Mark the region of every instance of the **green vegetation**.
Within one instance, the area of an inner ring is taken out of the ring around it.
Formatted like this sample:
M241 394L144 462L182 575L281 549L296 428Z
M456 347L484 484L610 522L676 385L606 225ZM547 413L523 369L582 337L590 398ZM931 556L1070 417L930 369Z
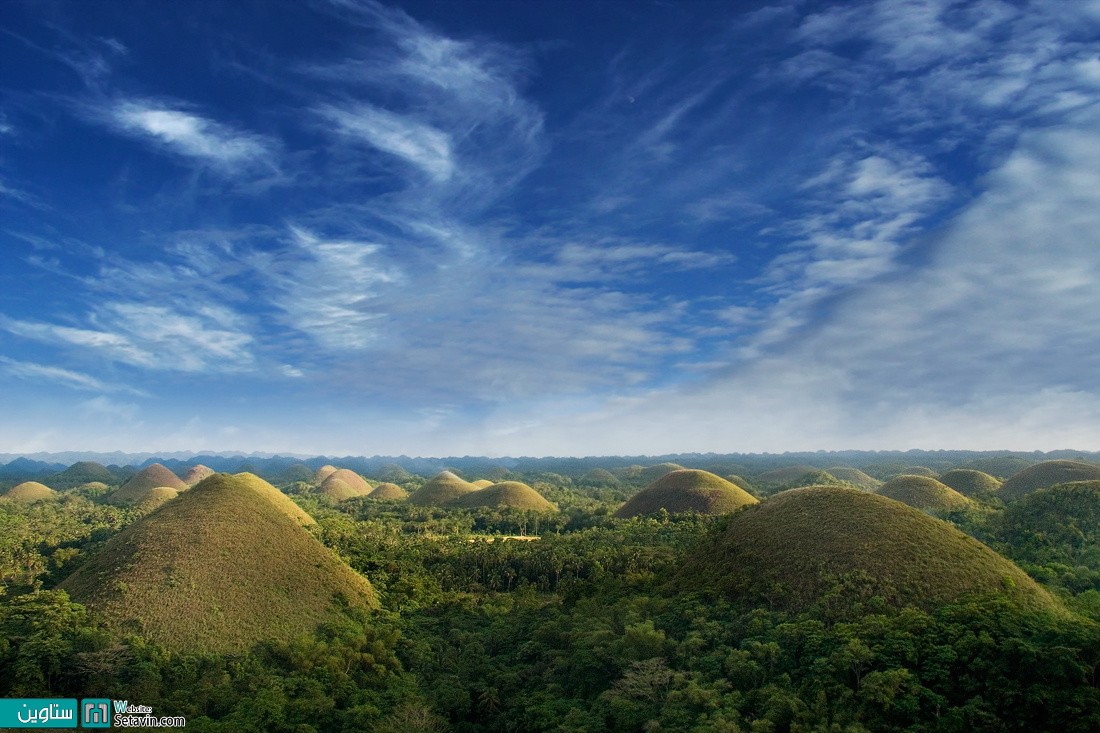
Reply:
M768 470L753 477L752 481L755 486L765 489L791 488L809 474L815 474L821 470L814 466L801 464Z
M904 503L921 510L931 512L945 512L967 508L971 503L966 497L948 486L933 478L919 475L900 475L891 479L878 488L875 493Z
M451 471L442 471L427 482L410 496L408 501L412 504L422 506L443 506L466 494L481 490L476 486L465 481Z
M162 464L154 463L138 472L107 497L108 502L117 505L130 505L139 503L145 500L149 491L158 487L169 487L181 492L185 491L190 487Z
M54 490L38 482L32 481L26 481L15 486L0 496L0 498L10 501L27 503L45 500L50 500L56 498L57 494Z
M73 464L63 471L47 479L49 485L58 490L63 490L77 487L92 482L98 482L108 485L117 485L116 477L106 467L99 463L90 461L81 461Z
M839 480L867 490L872 490L880 486L882 482L877 479L858 469L844 466L838 466L827 469L827 473Z
M876 608L914 606L928 608L975 594L1006 596L1027 609L1054 612L1061 610L1061 605L1012 563L950 525L902 503L850 488L814 487L787 491L730 516L720 533L693 552L680 577L681 588L712 588L732 598L773 608L804 610L814 608L849 619Z
M702 514L724 514L737 510L743 506L756 503L757 499L736 485L718 476L705 471L690 469L681 469L665 474L633 497L616 512L615 516L625 518L651 514L663 510L671 514L686 512L696 512Z
M280 504L271 500L275 489L251 474L215 475L130 526L93 555L59 586L80 602L95 610L107 626L121 632L132 631L171 650L217 652L242 651L266 639L289 641L323 623L338 621L341 605L367 609L377 604L370 584L314 539Z
M254 476L215 476L153 510L96 504L75 489L45 503L0 502L0 696L113 697L148 704L161 714L186 715L189 730L223 733L610 731L823 733L1072 732L1100 731L1100 482L1037 491L1005 508L997 499L944 514L955 526L894 501L848 487L799 488L723 516L663 511L624 520L613 516L637 486L589 477L590 465L561 462L544 471L510 474L559 507L559 512L463 505L491 487L443 507L357 497L336 503L318 494L311 480L288 487L296 501ZM130 611L117 614L75 585L92 585ZM953 453L928 463L942 470L963 462ZM736 462L698 461L726 474ZM424 479L406 475L402 489L415 489ZM455 461L473 477L488 471ZM365 589L361 603L340 602Z
M177 497L179 493L176 489L169 487L156 487L147 492L144 498L136 505L136 509L143 514L150 512L167 502Z
M505 481L474 492L467 493L451 501L449 505L466 508L475 508L479 507L539 512L552 512L558 509L531 487L521 482L513 481Z
M651 483L656 480L673 471L683 470L685 467L676 463L668 462L658 464L649 466L638 472L636 478L645 483Z
M1001 488L1001 481L990 474L972 469L954 469L942 474L939 478L940 482L967 497L984 497L989 496Z
M937 477L937 472L930 468L923 466L908 466L901 470L898 475L904 475L930 477Z
M1042 462L1028 467L1011 476L1002 486L999 495L1007 503L1036 490L1074 481L1090 481L1100 479L1100 465L1068 460L1055 460Z

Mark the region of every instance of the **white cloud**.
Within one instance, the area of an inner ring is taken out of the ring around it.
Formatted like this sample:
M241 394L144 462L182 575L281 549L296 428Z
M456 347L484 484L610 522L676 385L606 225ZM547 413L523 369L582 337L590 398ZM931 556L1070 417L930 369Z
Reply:
M451 178L455 167L452 155L450 138L445 132L405 116L392 113L365 103L359 103L346 108L327 106L317 110L326 118L336 123L339 131L343 134L361 139L379 150L398 157L419 168L440 183Z
M240 131L182 108L153 100L130 99L117 102L96 112L118 130L150 140L177 154L209 164L225 173L237 173L259 167L271 167L277 145L269 138Z
M0 369L8 374L19 378L48 381L71 388L99 392L126 392L139 395L144 393L131 387L108 383L86 374L64 368L17 360L6 357L0 356Z

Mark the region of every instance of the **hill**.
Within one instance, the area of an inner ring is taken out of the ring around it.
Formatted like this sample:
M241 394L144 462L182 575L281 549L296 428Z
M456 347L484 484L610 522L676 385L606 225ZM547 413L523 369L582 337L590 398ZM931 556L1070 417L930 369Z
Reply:
M485 507L486 508L524 510L540 512L549 512L556 511L557 507L528 485L515 481L505 481L474 492L466 493L450 502L450 506L469 508Z
M190 487L166 467L158 463L154 463L138 472L106 498L109 503L118 505L135 504L143 501L150 490L159 487L169 487L181 492L185 491Z
M1032 465L1016 473L1003 483L998 495L1006 502L1017 499L1033 491L1065 483L1080 481L1090 481L1100 479L1100 465L1068 460L1052 460Z
M402 500L408 498L409 494L404 488L392 483L384 482L375 487L366 497L372 500Z
M493 481L486 479L480 479L475 481L471 482L472 485L480 489L486 488L493 485L494 483Z
M616 476L606 469L597 467L590 470L582 477L584 481L600 484L605 484L613 486L617 486L621 483Z
M41 483L34 481L25 481L13 487L3 494L0 498L16 502L29 503L41 500L49 500L57 497L57 492Z
M1035 465L1038 461L1026 458L1013 456L1001 456L977 459L966 462L956 467L981 471L1001 479L1009 477L1030 466Z
M144 499L135 506L140 512L147 513L152 511L167 502L178 497L179 493L177 490L169 487L156 487L147 492Z
M1019 561L1040 564L1060 564L1069 568L1089 568L1094 571L1100 571L1100 481L1073 482L1035 491L1014 502L1005 510L998 523L998 538L1010 546L1010 555Z
M252 474L216 474L118 533L59 587L98 613L108 627L118 631L135 630L148 639L177 652L242 652L261 640L289 640L312 631L319 623L338 620L340 599L358 608L377 605L371 585L307 532L277 499L278 491Z
M879 486L882 482L875 478L856 468L841 466L837 466L827 469L827 473L840 480L857 486L864 489L871 490Z
M343 501L354 497L365 496L371 493L372 487L361 477L348 469L338 469L327 476L316 492L337 501Z
M920 476L933 478L937 476L937 472L930 468L923 466L907 466L900 471L897 475Z
M182 477L183 482L188 486L193 486L208 477L215 474L214 470L202 464L198 464L190 468Z
M327 464L317 469L313 476L313 481L319 485L330 475L338 470L337 467Z
M701 470L681 469L662 476L633 497L615 513L616 517L624 518L650 514L664 509L670 513L695 512L706 514L722 514L734 511L746 505L757 503L757 499L736 485L714 474Z
M939 481L967 497L994 492L1001 488L1001 481L990 474L972 469L953 469L946 472L939 477Z
M790 490L730 516L721 531L690 552L676 582L683 589L705 588L740 599L747 605L763 604L790 610L803 610L826 603L831 612L847 617L863 614L862 604L877 596L893 607L918 606L928 608L972 594L1006 596L1028 609L1063 612L1062 606L1013 563L949 524L903 504L872 493L841 487L815 487Z
M110 470L100 463L92 461L81 461L73 464L64 470L47 479L50 485L60 490L73 488L94 482L99 482L109 485L115 485L117 480Z
M878 488L875 493L901 502L923 511L942 512L966 508L971 502L963 495L933 478L916 475L901 475L891 479Z
M666 462L649 466L638 472L637 478L648 484L673 471L679 470L683 470L685 466L670 462Z
M450 471L443 471L438 474L428 481L409 497L409 502L414 505L431 506L441 506L449 503L468 493L483 490L465 481Z
M751 492L752 486L750 482L738 474L732 474L725 476L725 480L748 492Z
M804 476L821 471L816 467L804 464L800 464L769 470L757 475L752 479L753 485L764 487L771 487L786 486L801 480Z

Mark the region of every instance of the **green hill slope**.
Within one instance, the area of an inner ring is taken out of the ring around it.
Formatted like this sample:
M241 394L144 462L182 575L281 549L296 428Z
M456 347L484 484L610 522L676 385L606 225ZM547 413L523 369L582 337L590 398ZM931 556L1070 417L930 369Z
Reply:
M429 506L442 506L451 502L466 494L485 489L480 489L472 484L465 481L450 471L443 471L428 481L409 497L409 502L414 505Z
M756 503L757 499L736 485L714 474L705 471L692 469L681 469L662 476L626 502L616 513L616 517L625 518L653 513L664 509L670 513L695 512L706 514L724 514L737 510L743 506Z
M891 479L876 489L875 493L901 502L925 511L942 512L970 507L970 501L963 495L933 478L919 475L901 475Z
M288 640L311 631L320 623L338 618L340 602L366 608L377 604L371 585L305 530L280 497L288 502L276 489L252 474L214 475L120 532L61 585L73 598L95 610L110 628L120 631L133 630L173 650L223 653L243 650L262 640Z
M53 499L57 497L57 492L41 483L33 481L25 481L13 487L3 494L0 498L15 502L28 503L36 501Z
M158 463L154 463L140 471L107 497L109 503L119 505L135 504L143 501L150 490L159 487L169 487L181 492L185 491L190 487L166 467Z
M541 512L557 511L557 507L528 485L515 481L504 481L474 492L467 493L450 502L450 506L469 508L483 507L487 508L525 510Z
M109 485L115 485L118 479L102 464L92 461L82 461L73 464L64 470L47 479L48 483L57 490L61 490L73 488L94 482L99 482Z
M1100 479L1100 465L1068 460L1054 460L1039 463L1028 467L1018 472L1005 481L999 492L999 496L1006 502L1012 501L1038 489L1046 488L1060 484L1078 481L1090 481Z
M677 582L682 589L706 588L742 599L747 605L762 604L799 611L826 602L836 614L863 613L860 605L877 596L892 607L916 606L930 607L972 594L1006 595L1025 608L1064 613L1063 607L1013 563L947 523L894 500L852 488L815 487L785 492L730 516L723 530L690 553Z
M405 489L393 483L383 482L374 488L367 496L370 500L402 500L408 498L409 494Z
M960 469L947 471L939 477L939 481L967 497L994 492L1001 488L1001 481L990 474L972 469Z
M857 486L871 491L883 483L862 471L853 467L839 466L828 468L827 473L840 480Z

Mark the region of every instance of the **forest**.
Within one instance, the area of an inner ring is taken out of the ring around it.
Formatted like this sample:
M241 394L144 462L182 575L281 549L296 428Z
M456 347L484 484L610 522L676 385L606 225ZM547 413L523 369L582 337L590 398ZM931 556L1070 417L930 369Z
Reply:
M213 486L235 480L222 472L160 503L109 501L132 477L76 483L32 502L0 498L0 697L103 697L129 700L187 720L188 730L304 733L327 731L691 731L696 733L1100 731L1100 483L1075 477L1036 487L1035 469L1071 461L1032 461L1028 476L1014 477L1022 462L951 471L948 462L927 474L888 462L827 471L821 465L727 473L754 503L718 514L664 509L622 517L623 504L685 469L617 465L569 473L460 470L459 482L520 483L551 502L552 509L415 503L416 493L438 478L411 473L359 475L369 491L391 483L411 498L335 497L305 468L265 477L307 515L299 526L370 584L362 606L350 601L307 633L262 635L280 601L260 594L218 602L229 619L238 607L261 638L227 639L225 648L179 648L147 627L115 623L93 592L82 605L80 578L93 577L110 597L134 592L121 580L89 575L120 534L160 520L157 537L171 543L170 508L206 491L207 505L232 518L237 535L216 551L236 563L257 531L259 545L284 544L261 510L214 502ZM886 533L909 544L850 531L842 538L797 528L810 496L826 507L825 522L838 527L865 508L891 517ZM177 565L172 595L202 594L190 571L211 545L203 520L187 517L196 542ZM919 508L916 496L952 482L965 502ZM845 564L850 540L885 571ZM781 567L773 543L800 544L797 564ZM292 565L304 556L272 549L268 562ZM989 563L992 591L976 579Z

